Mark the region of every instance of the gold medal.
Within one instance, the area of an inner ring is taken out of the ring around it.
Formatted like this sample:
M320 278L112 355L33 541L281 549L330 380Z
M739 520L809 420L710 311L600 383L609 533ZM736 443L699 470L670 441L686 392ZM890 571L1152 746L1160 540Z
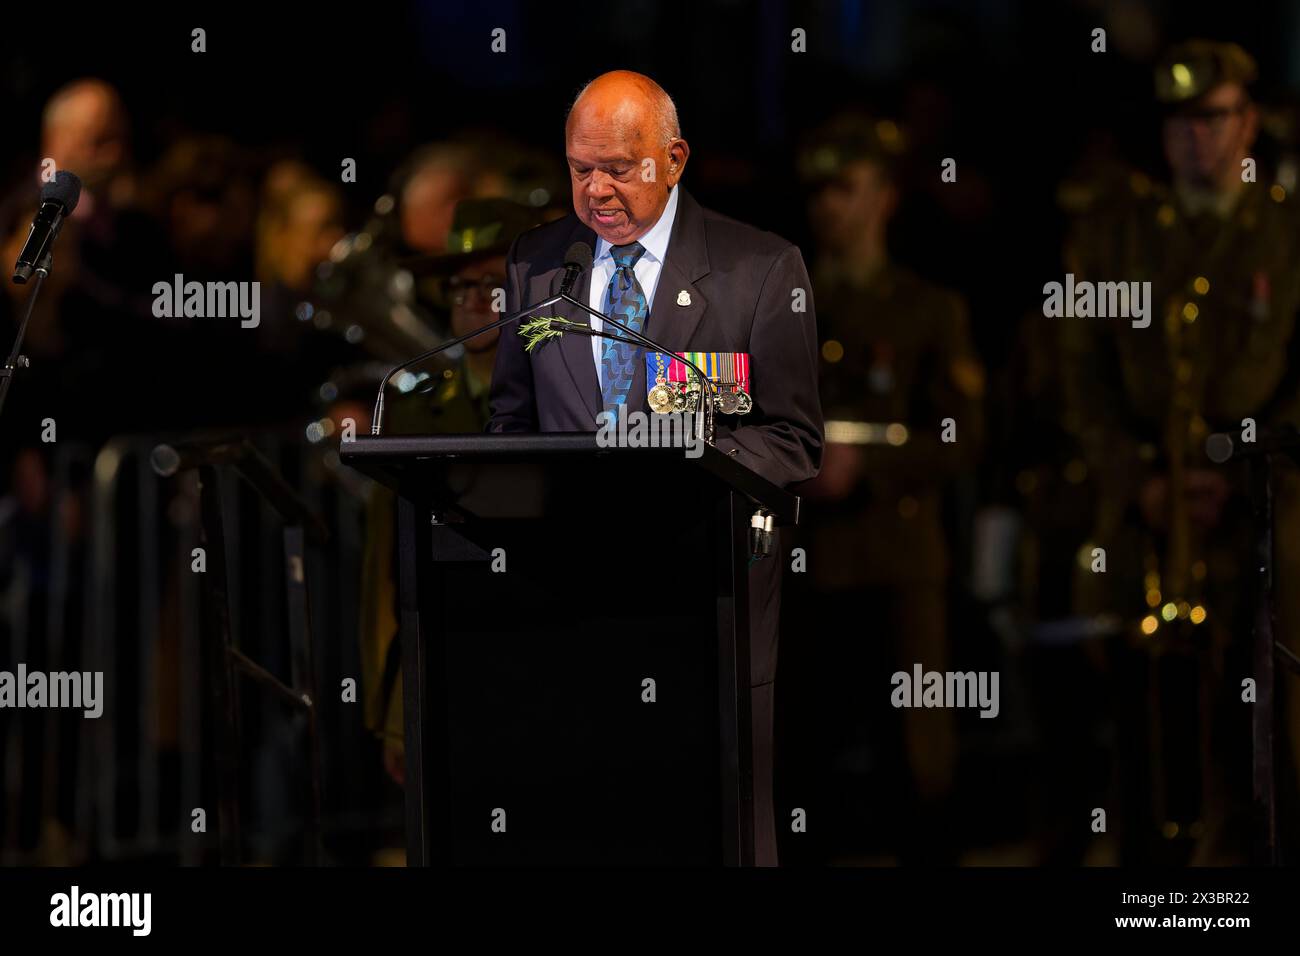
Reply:
M647 397L647 402L652 412L659 414L663 414L672 410L674 405L674 397L666 382L666 376L662 353L655 353L656 373L656 385L649 390Z
M648 392L648 405L653 413L663 414L673 410L674 404L674 396L662 377L657 380L657 384Z

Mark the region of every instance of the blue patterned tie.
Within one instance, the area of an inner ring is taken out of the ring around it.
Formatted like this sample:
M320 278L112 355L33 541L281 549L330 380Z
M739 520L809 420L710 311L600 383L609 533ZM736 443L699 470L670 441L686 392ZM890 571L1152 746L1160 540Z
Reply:
M637 332L642 331L648 311L647 299L634 271L634 265L646 250L640 243L634 242L626 245L610 247L615 269L608 285L603 308L603 313ZM603 408L617 416L623 414L619 406L626 406L636 362L641 351L627 340L604 339L601 367ZM614 334L624 334L616 327L607 323L604 331Z

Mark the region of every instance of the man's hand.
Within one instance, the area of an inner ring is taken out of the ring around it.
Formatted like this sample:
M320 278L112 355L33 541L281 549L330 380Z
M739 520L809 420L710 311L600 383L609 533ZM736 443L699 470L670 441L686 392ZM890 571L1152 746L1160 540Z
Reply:
M1224 506L1232 491L1230 484L1220 471L1206 469L1193 469L1188 472L1186 490L1190 517L1193 522L1204 529L1213 528L1219 524Z
M858 446L841 443L828 443L824 449L821 469L818 475L800 486L800 494L810 498L829 501L842 500L854 490L863 472L863 454Z
M1198 528L1209 529L1217 526L1221 519L1223 508L1232 491L1230 484L1221 472L1205 469L1189 469L1186 475L1185 496L1189 518ZM1156 475L1146 480L1139 493L1139 505L1144 519L1149 527L1158 530L1168 530L1168 506L1169 481L1167 475Z
M383 763L386 771L392 780L400 786L404 786L405 776L404 746L401 740L386 739L383 745Z

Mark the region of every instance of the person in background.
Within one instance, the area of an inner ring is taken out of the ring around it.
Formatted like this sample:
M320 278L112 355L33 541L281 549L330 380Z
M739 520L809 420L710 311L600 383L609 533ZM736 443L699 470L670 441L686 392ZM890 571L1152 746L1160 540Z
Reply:
M810 189L809 212L816 248L812 272L819 320L820 388L828 432L821 474L795 489L810 501L800 534L806 542L820 653L827 681L847 672L844 655L867 654L871 687L889 688L888 674L921 664L925 671L948 671L951 658L946 611L950 558L942 511L945 486L959 471L974 466L982 440L983 370L972 346L964 301L899 266L889 255L886 229L899 200L894 170L902 153L901 133L891 121L844 113L813 134L801 154L801 176ZM861 727L870 719L900 726L906 787L896 792L899 850L904 862L952 861L948 807L957 757L954 714L948 709L891 710L884 690L869 697L846 689L846 712L830 716L829 724ZM874 647L847 647L860 634ZM862 741L842 741L851 754ZM846 621L859 623L846 634Z
M1240 680L1250 674L1254 576L1246 572L1252 547L1249 500L1244 471L1210 463L1204 445L1211 432L1241 433L1246 418L1263 428L1300 419L1296 318L1300 303L1300 228L1293 201L1264 168L1251 171L1260 112L1249 91L1258 71L1252 56L1234 43L1194 40L1172 47L1155 67L1154 88L1163 115L1158 129L1170 175L1166 184L1135 173L1078 211L1067 243L1065 270L1082 282L1150 281L1147 327L1121 319L1059 318L1065 424L1079 440L1096 493L1095 527L1081 554L1101 548L1107 556L1106 574L1091 573L1090 560L1076 566L1075 599L1079 614L1114 617L1124 630L1112 664L1117 704L1121 852L1124 862L1244 864L1251 856L1251 707L1242 707ZM1293 644L1300 629L1300 548L1300 487L1294 469L1278 469L1275 495L1277 596L1278 637ZM1281 675L1278 690L1289 699L1292 726L1300 712Z
M384 738L384 766L396 783L404 782L403 731L394 562L394 499L388 490L375 486L368 506L367 537L362 594L362 627L363 688L367 726ZM500 317L500 304L506 279L505 256L515 238L542 221L540 211L503 199L466 199L456 205L444 247L451 251L429 258L414 270L441 281L449 307L452 337L463 335ZM482 432L489 419L488 398L500 330L494 330L466 341L451 361L429 372L418 367L411 370L413 399L390 407L385 420L385 434L457 434Z

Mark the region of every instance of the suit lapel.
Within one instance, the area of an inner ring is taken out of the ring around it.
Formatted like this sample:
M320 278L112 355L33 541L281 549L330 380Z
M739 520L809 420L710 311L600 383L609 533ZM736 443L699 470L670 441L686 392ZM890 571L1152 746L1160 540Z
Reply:
M646 333L671 351L687 351L709 303L691 277L674 262L674 252L670 247L669 256L660 274Z
M591 336L578 333L570 333L560 336L560 347L564 362L585 405L590 412L593 423L601 410L601 392L594 361ZM559 303L556 308L557 314L580 324L588 324L591 318L589 314L566 303ZM585 303L589 302L591 271L587 270L583 275L572 293L574 299Z
M710 272L702 213L698 203L679 185L680 192L677 213L656 288L645 334L660 343L669 351L687 351L708 307L708 301L695 283ZM644 360L635 369L632 396L648 412L646 370Z
M678 185L681 191L675 220L644 332L671 351L687 351L709 304L696 283L710 271L702 210L690 194ZM594 421L602 409L601 392L593 355L591 337L579 334L561 335L559 345L562 356L577 391ZM645 364L643 359L636 365L628 399L632 407L648 411ZM573 242L581 240L596 248L596 235L574 218L578 226L565 238L564 251ZM585 303L590 301L592 275L590 269L583 275L573 293L573 298ZM591 316L565 303L555 306L555 314L585 324ZM547 294L557 290L562 266L545 275Z
M592 337L577 333L561 335L558 343L563 361L573 381L577 394L589 412L593 426L601 409L601 394L592 351ZM596 234L575 218L575 227L565 240L560 253L561 258L572 243L579 241L586 242L594 252L596 245ZM566 303L560 303L542 312L559 316L586 325L591 317L587 313ZM586 270L572 292L572 297L583 303L589 302L591 270ZM558 292L563 268L562 264L546 276L545 292L547 296Z

